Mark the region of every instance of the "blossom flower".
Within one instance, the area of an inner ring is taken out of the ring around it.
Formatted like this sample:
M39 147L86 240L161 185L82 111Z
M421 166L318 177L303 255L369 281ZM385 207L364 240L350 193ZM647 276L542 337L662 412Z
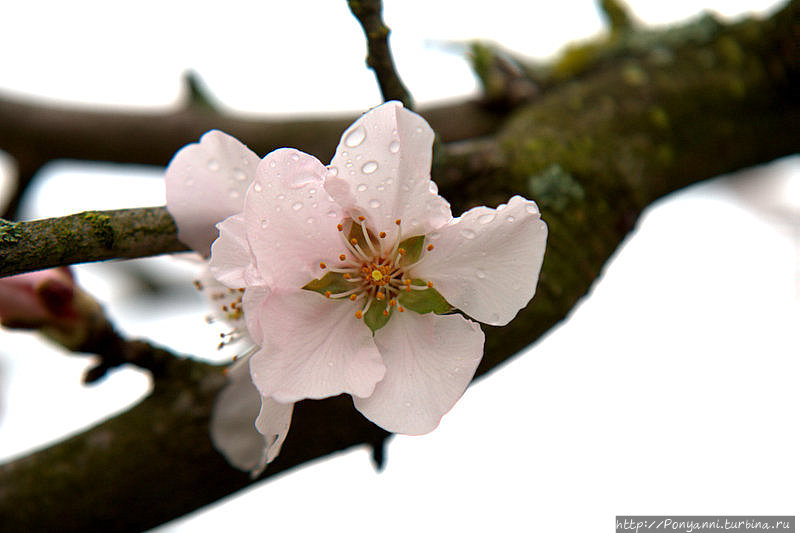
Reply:
M355 407L376 424L394 433L421 434L431 431L462 395L482 357L484 336L478 324L453 310L490 325L506 325L532 297L543 258L547 229L534 203L516 195L499 208L476 207L455 218L430 177L433 132L423 118L391 101L366 113L345 131L328 168L314 157L293 149L277 149L261 160L245 196L243 212L232 215L219 225L220 237L212 244L211 271L226 287L268 285L261 298L248 300L243 306L245 321L260 347L250 360L252 379L262 396L286 403L347 393L353 396ZM204 154L190 161L194 168L211 167L217 156Z
M259 157L236 139L220 131L210 131L201 138L199 143L187 145L176 154L166 170L165 179L168 210L176 221L179 239L205 257L209 255L212 241L217 238L216 224L226 218L242 211L245 192L253 181ZM228 382L218 395L212 410L210 433L212 442L233 466L257 475L278 455L289 428L294 404L280 403L260 395L250 379L249 368L250 350L227 369ZM195 283L212 304L212 320L226 323L232 330L222 339L225 344L235 341L252 344L254 340L248 333L243 317L243 301L262 299L266 289L255 276L245 276L245 272L229 265L228 287L221 284L206 272ZM243 246L236 250L237 255L249 253L246 243L228 239L226 243L231 246Z

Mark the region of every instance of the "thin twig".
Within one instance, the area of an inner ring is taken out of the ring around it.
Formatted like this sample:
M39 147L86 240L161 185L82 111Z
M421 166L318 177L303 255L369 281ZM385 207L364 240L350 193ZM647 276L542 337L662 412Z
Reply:
M367 65L374 71L379 84L384 101L399 100L409 109L413 108L413 101L408 91L397 74L388 43L388 38L390 31L382 19L382 2L378 0L348 0L349 7L361 25L367 38L368 53L367 58Z

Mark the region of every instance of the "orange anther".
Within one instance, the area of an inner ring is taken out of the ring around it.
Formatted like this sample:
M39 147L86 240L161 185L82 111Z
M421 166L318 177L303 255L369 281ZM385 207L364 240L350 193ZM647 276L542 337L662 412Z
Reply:
M412 289L410 285L406 285L406 292L411 292Z
M432 281L428 281L427 283L427 287L430 288L434 287L433 286L433 282Z
M327 268L327 266L325 262L320 262L319 265L320 268L323 269Z
M384 308L383 315L385 316L389 316L389 311L385 309Z
M351 279L351 275L348 273L344 273L343 276L344 279Z
M389 302L389 306L392 307L396 305L397 304L396 300L392 299Z
M432 244L428 244L426 248L429 252L430 251L434 249L434 245Z
M356 245L357 245L358 241L356 238L351 238L350 240L351 244Z
M380 238L385 238L386 236L386 232L380 232L379 235Z
M326 290L325 295L326 298L330 298L332 293L330 292L332 291L327 291Z
M357 319L361 319L363 315L363 314L361 310L359 310L355 312L355 316Z
M359 216L358 219L361 223L362 222L365 220L365 217L363 216Z
M355 301L357 297L356 294L351 294L349 298L351 301Z
M403 312L406 310L401 306L399 306L398 309L399 312Z
M385 297L384 293L379 291L376 294L377 301L378 300L383 300Z
M399 247L398 252L401 256L406 254L406 250L404 248L400 248Z
M345 261L346 259L346 255L344 254L340 254L339 259L341 261Z
M338 224L337 227L338 231L343 231L343 226L342 224Z
M399 226L401 223L401 219L397 219L395 222L395 224Z

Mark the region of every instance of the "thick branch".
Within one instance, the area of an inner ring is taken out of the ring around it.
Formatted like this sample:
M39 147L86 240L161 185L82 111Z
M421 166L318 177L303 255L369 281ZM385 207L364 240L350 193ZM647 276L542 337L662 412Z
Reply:
M413 108L413 102L411 97L396 71L388 41L390 31L382 19L382 0L348 0L349 7L361 25L367 38L368 51L367 64L374 72L378 81L384 101L399 100L408 108Z
M98 261L107 259L143 257L187 250L186 246L177 240L174 221L164 207L85 212L63 217L15 223L0 220L0 277L28 271L88 261Z
M800 82L797 49L798 2L794 2L771 20L746 22L713 30L706 38L643 56L621 57L582 72L581 79L550 88L545 95L516 112L496 136L448 146L434 168L443 195L453 200L454 212L478 203L496 204L519 192L537 200L551 231L537 296L507 328L486 328L486 353L478 373L488 372L563 318L590 286L645 206L663 194L720 173L796 152L800 147ZM97 529L135 531L154 526L228 494L248 483L247 477L228 467L208 442L208 417L212 399L221 382L218 371L197 363L188 363L145 401L128 412L56 446L0 468L0 521L15 530L36 531ZM321 455L359 443L380 444L386 435L354 412L350 400L342 397L299 405L283 452L267 471L267 477Z

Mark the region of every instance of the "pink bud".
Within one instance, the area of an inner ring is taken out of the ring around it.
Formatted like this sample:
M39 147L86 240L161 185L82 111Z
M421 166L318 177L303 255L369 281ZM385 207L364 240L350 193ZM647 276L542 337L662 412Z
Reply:
M61 267L17 275L0 279L0 322L5 326L15 328L37 328L73 320L79 317L74 304L75 296L75 282L68 267Z

